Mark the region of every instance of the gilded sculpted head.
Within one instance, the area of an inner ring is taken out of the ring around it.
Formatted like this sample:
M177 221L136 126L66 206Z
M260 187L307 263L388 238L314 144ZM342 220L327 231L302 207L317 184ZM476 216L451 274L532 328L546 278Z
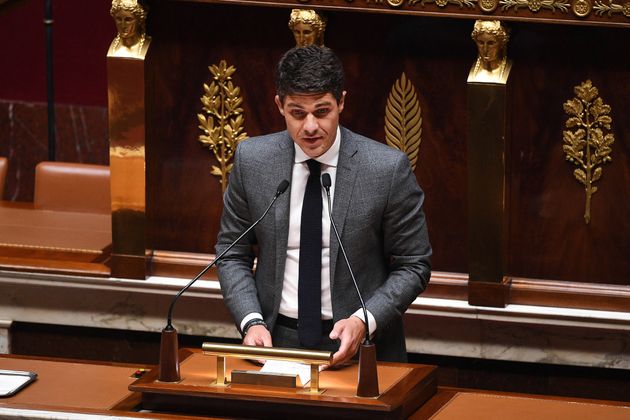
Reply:
M291 13L288 25L294 36L296 44L296 46L306 46L314 44L320 46L324 46L324 34L326 26L326 18L311 9L293 9Z
M469 76L469 80L483 82L505 82L511 66L507 59L507 45L509 38L509 34L507 28L503 26L501 22L497 20L476 20L471 36L476 44L478 51L478 56Z
M505 58L507 43L509 39L509 35L505 27L497 20L490 21L488 20L477 20L474 25L474 28L471 35L477 46L478 50L478 58L485 69L491 71L497 68L501 65L501 61Z
M137 47L138 51L142 50L142 45L145 39L145 25L147 13L144 7L136 0L113 0L111 5L110 14L114 20L118 34L114 42L114 50L127 49L129 54L134 47Z

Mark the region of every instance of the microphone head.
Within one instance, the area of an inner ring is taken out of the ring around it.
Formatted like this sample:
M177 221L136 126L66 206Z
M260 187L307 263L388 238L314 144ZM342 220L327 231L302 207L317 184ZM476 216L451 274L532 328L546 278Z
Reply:
M282 194L285 192L289 185L289 181L285 179L281 181L277 188L277 194Z
M332 184L330 175L327 173L323 173L321 178L323 187L327 189L331 187Z

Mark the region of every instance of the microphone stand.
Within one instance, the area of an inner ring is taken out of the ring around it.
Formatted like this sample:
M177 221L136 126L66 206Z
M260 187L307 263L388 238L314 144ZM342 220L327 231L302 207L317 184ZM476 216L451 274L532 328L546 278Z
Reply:
M56 161L56 140L55 117L54 87L53 68L53 31L52 0L45 0L44 20L46 37L46 68L47 90L47 105L48 127L48 161Z
M159 371L158 380L162 382L179 382L181 379L179 369L177 330L172 326L172 314L175 304L181 295L187 290L214 265L245 236L265 217L279 196L285 192L289 184L288 180L283 180L278 186L276 194L260 218L258 219L248 228L184 287L178 293L172 301L169 307L167 319L167 324L162 331L161 337L160 350Z
M326 191L329 216L333 230L337 239L341 251L351 276L360 301L364 316L366 332L364 340L360 347L359 362L359 369L357 391L357 397L375 398L379 396L379 392L376 357L376 348L374 343L370 340L369 325L367 310L354 275L337 229L332 216L330 191L331 181L329 174L325 173L322 176L322 183Z

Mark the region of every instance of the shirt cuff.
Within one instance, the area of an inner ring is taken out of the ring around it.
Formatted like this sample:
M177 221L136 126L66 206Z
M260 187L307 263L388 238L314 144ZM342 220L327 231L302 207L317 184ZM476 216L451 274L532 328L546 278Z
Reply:
M375 319L373 315L371 314L369 310L367 312L369 323L369 334L371 337L374 333L377 327ZM365 324L363 309L360 309L351 315L357 317L363 321Z
M240 331L243 331L243 329L247 322L253 319L259 319L264 320L263 316L259 313L253 312L254 313L250 313L244 317L240 324Z

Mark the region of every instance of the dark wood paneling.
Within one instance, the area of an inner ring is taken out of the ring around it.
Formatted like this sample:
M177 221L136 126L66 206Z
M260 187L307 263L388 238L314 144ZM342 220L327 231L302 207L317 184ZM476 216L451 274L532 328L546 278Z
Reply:
M156 39L150 52L149 86L147 90L149 109L147 149L147 213L149 220L149 244L155 249L197 252L212 252L217 232L222 200L221 188L217 178L210 174L213 156L197 139L200 133L196 116L201 110L200 98L203 93L203 84L211 77L207 67L223 59L238 69L233 77L234 83L242 88L244 98L246 130L250 136L282 128L281 123L273 111L273 99L268 82L271 78L271 68L281 53L281 48L274 51L263 46L274 44L268 30L244 35L239 28L252 26L247 22L257 22L262 16L242 15L232 8L214 9L195 4L183 5L165 4L155 10L152 21Z
M504 308L509 302L510 282L510 278L503 278L501 282L494 282L474 281L470 280L468 284L468 301L470 305L495 307Z
M285 50L293 46L293 39L287 28L288 10L192 4L166 4L153 14L154 42L151 54L153 83L148 93L155 98L150 119L148 161L148 210L153 248L190 252L211 252L216 236L221 207L221 192L218 179L208 173L214 157L199 144L196 115L201 109L199 98L203 94L202 85L209 77L207 66L224 59L238 69L233 81L243 89L246 130L250 136L284 129L283 121L274 105L273 69L277 60ZM434 264L449 271L466 271L465 246L465 172L465 80L474 52L467 22L450 22L446 29L439 22L421 18L338 13L330 16L326 43L336 50L346 65L348 96L341 123L358 132L384 142L384 111L391 86L404 71L417 88L423 115L423 138L416 175L427 196L425 205L435 251ZM180 29L185 21L186 31Z
M11 350L13 354L35 356L58 357L115 362L150 364L155 364L159 363L160 333L141 332L137 331L52 325L16 322L11 325ZM224 338L218 339L210 337L194 336L179 334L178 338L180 347L200 348L203 342L219 342L236 344L237 340Z
M519 25L514 31L510 49L515 62L512 75L514 86L511 144L511 165L509 213L511 227L508 275L519 277L557 279L581 282L630 284L630 199L630 178L629 141L630 119L627 114L630 104L630 56L626 54L628 31L609 29ZM615 142L612 146L612 163L603 166L603 177L595 184L599 189L592 199L591 222L586 225L583 218L585 202L584 188L573 176L574 165L566 162L562 147L562 134L567 117L561 105L575 96L573 88L588 79L592 80L604 102L611 105Z
M630 229L630 200L626 200L630 178L628 142L623 133L630 132L630 119L623 117L630 100L629 55L624 54L626 30L614 28L590 28L554 25L537 25L511 22L512 34L508 56L513 59L508 172L509 261L506 275L583 282L627 284L630 278L630 239L626 236ZM251 136L283 129L283 122L273 104L273 68L280 54L294 44L286 26L289 9L178 2L165 2L153 7L150 30L154 37L151 54L149 100L148 197L151 248L200 253L212 253L221 210L221 191L218 179L208 173L214 157L198 143L199 130L196 115L201 109L202 84L209 78L207 66L223 59L238 69L233 81L243 89L246 131ZM466 230L466 77L477 52L470 38L472 21L340 12L330 12L325 42L338 53L346 65L348 98L341 122L352 129L380 141L384 140L384 111L391 86L403 71L417 88L423 117L423 137L416 175L427 196L425 206L434 254L435 270L467 273ZM611 104L615 139L612 164L606 165L593 200L591 225L583 222L584 194L562 152L562 131L567 117L561 105L574 96L573 88L590 77L606 103Z
M438 387L456 387L495 391L527 393L542 395L548 395L618 401L630 401L630 383L627 379L627 371L620 369L569 366L534 363L487 360L468 358L410 354L409 363L433 364L438 366Z
M630 306L630 287L622 285L583 283L564 281L554 281L538 279L529 279L515 278L511 280L510 297L510 303L526 305L555 306L555 307L593 309L626 312Z

